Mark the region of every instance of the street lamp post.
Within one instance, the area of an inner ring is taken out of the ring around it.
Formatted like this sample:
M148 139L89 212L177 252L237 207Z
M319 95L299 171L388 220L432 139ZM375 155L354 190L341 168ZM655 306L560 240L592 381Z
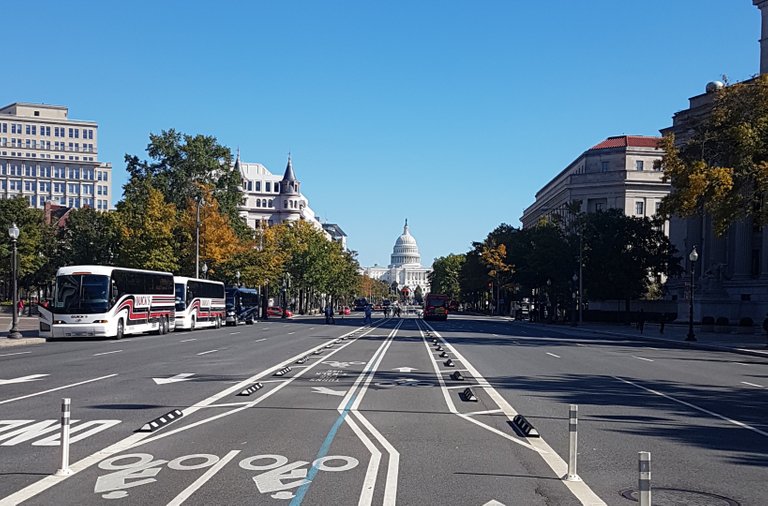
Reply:
M238 287L240 287L240 282L241 274L239 270L237 271L236 272L236 282Z
M689 255L690 265L690 271L691 275L690 282L689 314L689 328L688 333L685 339L687 341L697 341L694 333L693 326L694 297L695 287L694 285L695 281L695 263L698 259L699 256L695 245L694 245Z
M203 279L207 279L207 275L208 269L207 263L204 262L202 268Z
M12 269L13 287L12 294L13 298L12 313L12 326L9 333L8 338L13 339L18 339L22 337L21 333L18 330L18 311L17 307L18 303L17 280L18 275L17 270L17 241L20 231L14 222L8 230L9 235L12 241Z
M580 298L581 294L579 289L576 284L580 280L580 276L578 274L574 274L572 278L573 282L573 287L574 291L572 295L574 304L574 308L572 318L572 325L575 326L580 322L577 322L577 310L580 309ZM579 315L580 317L580 310Z
M200 237L200 228L201 224L200 219L200 208L204 201L200 194L197 198L196 228L196 254L195 277L199 278L200 271L199 267L200 253L199 255Z

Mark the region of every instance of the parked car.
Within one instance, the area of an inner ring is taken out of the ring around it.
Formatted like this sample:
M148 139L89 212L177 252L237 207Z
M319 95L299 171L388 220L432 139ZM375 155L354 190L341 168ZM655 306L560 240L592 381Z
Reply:
M277 317L282 317L283 315L283 309L279 307L268 307L267 310L267 314L268 316ZM285 318L289 318L293 316L293 314L290 310L286 309L285 312Z

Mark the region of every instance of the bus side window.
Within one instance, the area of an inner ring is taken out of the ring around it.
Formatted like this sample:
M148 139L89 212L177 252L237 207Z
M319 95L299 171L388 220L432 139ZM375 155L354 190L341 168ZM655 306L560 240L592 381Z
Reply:
M117 300L119 296L119 291L117 285L113 280L111 284L111 294L110 305L113 305Z

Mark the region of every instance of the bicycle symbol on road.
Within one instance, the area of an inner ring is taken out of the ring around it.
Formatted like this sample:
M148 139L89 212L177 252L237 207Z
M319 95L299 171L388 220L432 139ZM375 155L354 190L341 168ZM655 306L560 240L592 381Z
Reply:
M392 381L385 381L373 383L377 386L383 388L390 388L398 386L425 387L431 387L435 386L434 383L429 382L421 381L411 378L406 378L402 377Z
M213 466L221 460L218 456L210 454L195 454L179 457L172 460L155 459L153 455L144 452L111 457L98 464L99 469L115 472L98 477L93 491L106 499L120 499L129 496L128 489L150 484L157 481L156 477L164 467L178 471L197 470ZM293 490L311 482L307 477L310 467L325 472L341 472L353 469L360 463L357 459L347 456L329 456L318 458L312 462L302 461L289 462L288 458L282 455L266 454L245 458L240 461L239 467L247 471L260 471L252 479L261 494L270 494L273 499L291 499L296 496ZM236 455L240 450L229 452Z
M330 366L334 368L346 368L352 365L364 365L367 363L363 361L335 361L331 360L329 361L323 361L322 363Z

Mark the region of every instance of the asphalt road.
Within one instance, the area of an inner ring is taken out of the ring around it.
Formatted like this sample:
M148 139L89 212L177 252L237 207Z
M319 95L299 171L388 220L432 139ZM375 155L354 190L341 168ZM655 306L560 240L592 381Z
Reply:
M366 328L356 316L325 326L320 319L271 320L254 325L126 338L120 341L70 341L0 349L0 504L308 504L505 505L632 504L638 481L638 451L651 451L654 504L766 504L768 456L768 360L721 352L687 349L490 318L458 317L432 323L413 318L378 320ZM70 475L55 476L61 466L59 424L61 397L72 398ZM569 450L568 413L570 404L579 405L577 480L565 480ZM542 434L540 438L525 437L510 421L519 412ZM184 415L150 432L140 428L176 409ZM462 395L468 386L478 400L472 401ZM249 395L237 395L255 384ZM451 377L458 370L464 380Z

